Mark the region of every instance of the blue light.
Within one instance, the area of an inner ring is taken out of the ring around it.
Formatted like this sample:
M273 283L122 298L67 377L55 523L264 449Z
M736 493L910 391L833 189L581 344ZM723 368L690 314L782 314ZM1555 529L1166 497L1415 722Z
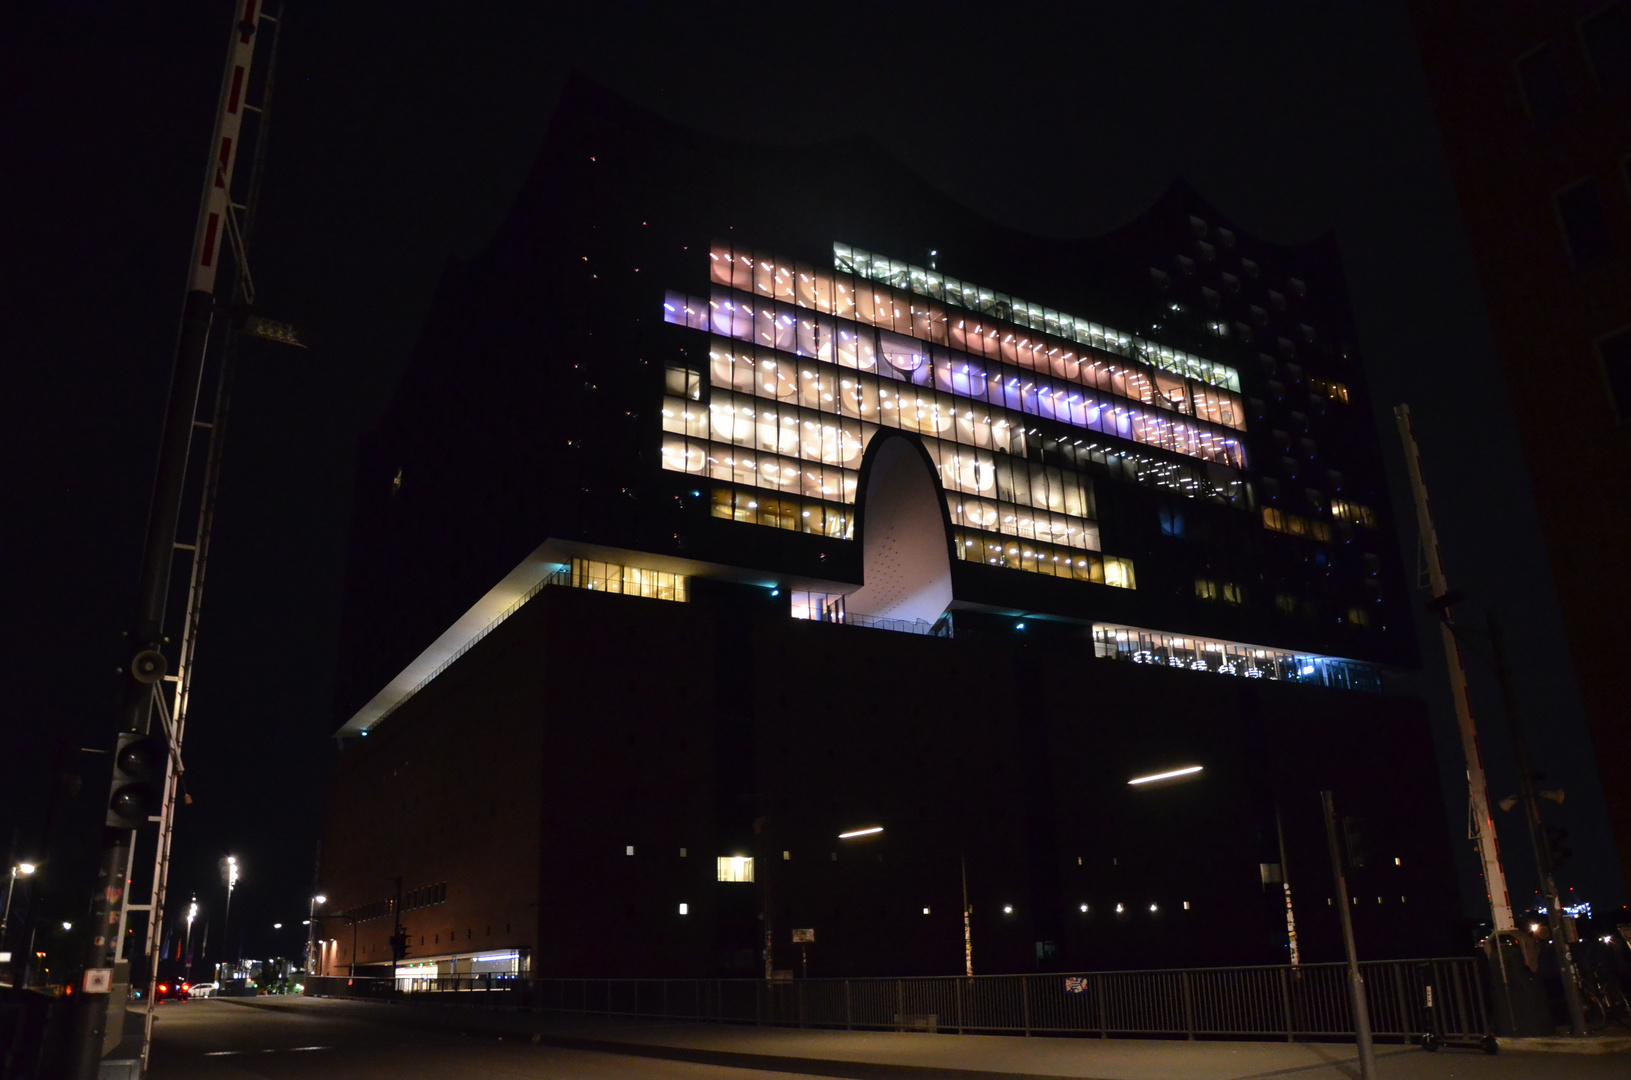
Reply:
M1301 667L1300 672L1303 675L1311 675L1315 673L1315 666L1312 664L1308 664Z
M1023 630L1025 627L1025 623L1022 621L1016 624L1016 630Z
M366 729L361 732L361 736L365 737L370 733Z
M700 497L700 490L693 490L691 494L695 497Z
M776 597L780 595L780 589L774 588L770 590L770 594L772 597Z

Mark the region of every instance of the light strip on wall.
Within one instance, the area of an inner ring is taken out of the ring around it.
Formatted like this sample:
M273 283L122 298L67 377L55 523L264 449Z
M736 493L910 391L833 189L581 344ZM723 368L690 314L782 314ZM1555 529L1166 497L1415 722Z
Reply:
M1195 765L1169 771L1136 778L1127 781L1129 785L1139 785L1171 778L1198 773L1202 771L1203 767L1199 765Z
M839 839L848 839L871 835L879 834L884 831L882 827L868 827L839 834Z

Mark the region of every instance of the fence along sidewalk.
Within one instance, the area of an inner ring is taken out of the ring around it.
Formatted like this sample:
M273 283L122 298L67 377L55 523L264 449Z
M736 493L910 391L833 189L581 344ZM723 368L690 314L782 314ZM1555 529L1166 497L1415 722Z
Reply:
M1345 1039L1354 1035L1344 964L1056 974L795 980L771 982L753 979L574 979L476 976L403 980L397 991L428 999L475 994L492 995L515 1007L600 1015L857 1030L910 1030L1026 1034L1208 1038ZM1361 964L1375 1035L1405 1040L1421 1035L1478 1038L1491 1031L1480 960L1468 957L1406 961L1374 961ZM316 995L375 998L393 996L390 979L317 977L307 991Z

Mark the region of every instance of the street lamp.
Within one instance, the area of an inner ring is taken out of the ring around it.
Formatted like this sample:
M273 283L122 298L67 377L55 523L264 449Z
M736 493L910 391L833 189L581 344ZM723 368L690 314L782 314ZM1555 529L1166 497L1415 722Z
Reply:
M230 919L230 906L233 893L239 877L239 867L236 857L228 855L222 865L223 880L227 890L225 909L223 919L223 955L230 950L230 941L228 935L228 930Z
M9 874L4 913L0 915L0 941L3 939L9 920L9 915L17 877L32 875L37 869L36 865L28 862L21 862L12 866Z
M308 930L305 961L305 970L308 978L314 974L315 936L316 908L326 903L326 895L319 894L311 897L309 907L309 917L306 923Z
M198 904L196 900L196 894L193 895L186 918L186 930L184 950L187 958L186 965L187 980L191 982L191 969L192 957L190 940L193 924L198 914Z

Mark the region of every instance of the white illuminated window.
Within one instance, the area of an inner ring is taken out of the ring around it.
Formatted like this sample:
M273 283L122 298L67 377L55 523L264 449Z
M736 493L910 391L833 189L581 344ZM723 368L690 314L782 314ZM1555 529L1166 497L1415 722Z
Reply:
M681 902L678 906L678 913L681 915L687 915L689 912L689 908L688 903Z
M754 882L754 858L746 856L722 856L717 858L717 872L719 882L750 883Z
M631 845L627 845L626 848L626 856L633 856L635 852L635 848Z
M701 400L701 376L700 372L677 366L669 366L666 370L666 388L668 392L692 401Z

